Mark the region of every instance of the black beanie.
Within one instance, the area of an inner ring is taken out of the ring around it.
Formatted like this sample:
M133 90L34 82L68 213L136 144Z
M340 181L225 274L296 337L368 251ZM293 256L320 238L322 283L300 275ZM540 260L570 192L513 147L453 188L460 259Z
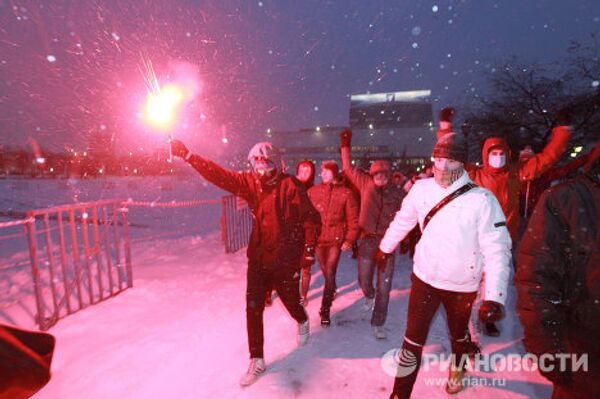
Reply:
M433 157L445 158L455 160L466 164L468 157L468 150L467 143L463 135L451 132L442 136L438 139L433 151Z

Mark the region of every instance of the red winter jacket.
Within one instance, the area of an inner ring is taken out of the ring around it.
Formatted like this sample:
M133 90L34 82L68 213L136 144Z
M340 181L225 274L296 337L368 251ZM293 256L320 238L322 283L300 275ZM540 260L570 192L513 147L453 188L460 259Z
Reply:
M536 179L549 168L558 161L566 149L571 134L568 126L559 126L553 129L552 137L542 152L524 162L507 162L511 157L510 149L504 139L495 137L487 139L484 143L482 154L483 166L466 165L470 178L478 185L492 191L498 200L507 219L507 226L513 242L517 242L519 225L521 217L519 211L519 193L524 182ZM506 151L507 164L501 168L491 167L488 162L488 156L492 147L501 147Z
M358 217L358 201L353 191L340 183L334 183L332 184L319 184L309 189L308 194L311 201L316 210L320 213L322 225L321 233L318 240L318 245L336 245L340 246L345 242L352 244L357 240L359 234Z
M320 228L320 218L318 213L313 207L303 186L296 178L286 174L280 174L274 185L262 186L259 180L250 172L240 172L224 169L215 163L197 155L192 155L188 162L206 179L215 185L229 192L246 200L253 214L253 227L247 253L250 267L257 266L271 269L285 267L294 269L299 268L305 244L315 246Z
M0 399L24 399L30 397L44 386L50 380L50 370L55 344L55 340L52 335L41 332L29 331L6 325L0 324Z

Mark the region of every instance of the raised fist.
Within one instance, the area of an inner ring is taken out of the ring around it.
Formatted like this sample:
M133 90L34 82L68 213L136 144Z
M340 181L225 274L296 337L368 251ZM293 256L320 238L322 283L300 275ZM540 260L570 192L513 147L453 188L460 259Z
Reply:
M453 117L455 113L455 109L452 107L445 107L447 108L443 108L440 112L440 122L452 122Z
M571 105L567 105L562 107L557 111L555 119L556 119L556 124L559 126L568 126L572 125L573 121L573 108Z
M175 140L171 140L171 147L172 155L180 158L184 158L188 155L189 151L185 145L181 141L177 140L173 139Z
M349 128L345 128L340 134L340 137L341 147L350 147L351 143L352 136L352 132Z

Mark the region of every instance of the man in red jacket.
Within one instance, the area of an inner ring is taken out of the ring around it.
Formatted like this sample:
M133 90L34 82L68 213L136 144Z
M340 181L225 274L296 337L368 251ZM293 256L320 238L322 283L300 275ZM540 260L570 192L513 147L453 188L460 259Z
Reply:
M307 192L313 205L320 214L322 225L321 233L317 242L316 253L325 281L323 296L320 312L322 326L330 326L330 310L334 297L336 285L335 281L337 268L341 252L351 249L359 234L358 217L358 201L353 191L344 185L339 176L339 167L334 161L327 161L321 165L321 174L322 184L314 186Z
M304 308L300 303L299 282L299 269L302 259L314 261L314 250L320 227L320 218L318 213L312 206L304 188L296 178L283 172L284 166L279 150L268 142L258 143L251 149L248 157L252 170L248 172L238 172L222 168L217 164L198 155L192 154L181 141L175 140L171 143L173 155L184 159L206 179L217 186L247 201L253 214L253 227L247 253L248 259L246 305L248 339L251 362L247 372L241 378L240 385L245 386L252 384L266 371L263 350L264 343L263 328L263 315L266 291L272 285L289 313L298 322L298 344L303 345L308 341L309 331L309 320Z

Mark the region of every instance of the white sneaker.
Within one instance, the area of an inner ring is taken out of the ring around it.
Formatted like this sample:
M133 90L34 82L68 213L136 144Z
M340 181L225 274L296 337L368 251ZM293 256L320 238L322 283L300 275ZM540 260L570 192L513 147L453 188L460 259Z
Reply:
M247 371L241 378L239 383L243 387L248 386L254 383L266 370L266 366L263 358L252 358L249 367Z
M379 340L387 339L387 334L383 326L373 326L373 332L376 339L381 339Z
M368 312L373 310L374 300L374 298L370 298L366 297L363 306L363 311Z
M305 345L308 341L310 332L309 319L308 319L303 323L299 323L298 326L298 345L301 346Z

